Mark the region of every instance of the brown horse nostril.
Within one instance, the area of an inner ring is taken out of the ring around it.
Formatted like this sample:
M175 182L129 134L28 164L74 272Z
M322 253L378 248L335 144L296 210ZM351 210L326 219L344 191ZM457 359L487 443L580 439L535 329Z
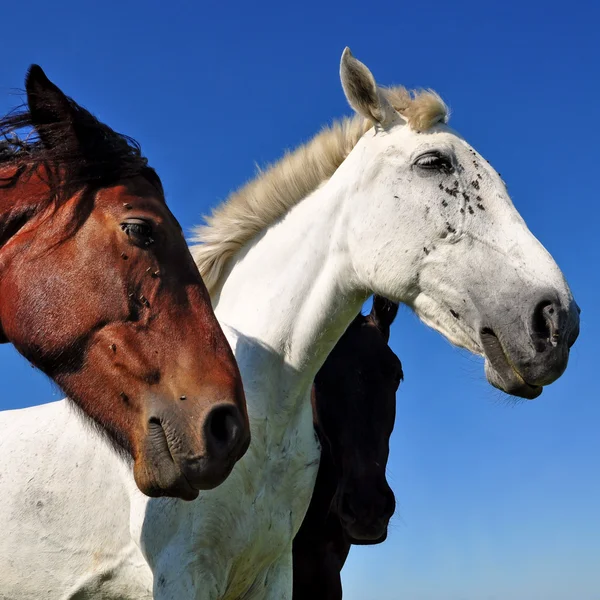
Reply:
M217 406L211 410L206 419L204 429L207 440L210 450L220 455L229 455L236 451L240 445L243 435L243 428L241 414L235 406L225 405L223 406Z

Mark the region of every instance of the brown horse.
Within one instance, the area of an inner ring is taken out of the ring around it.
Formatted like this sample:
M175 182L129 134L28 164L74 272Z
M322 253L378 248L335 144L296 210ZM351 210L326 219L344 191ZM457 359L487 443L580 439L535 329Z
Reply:
M27 105L0 120L0 256L0 342L11 342L22 355L56 382L117 448L133 458L136 483L146 495L194 499L200 490L220 485L248 447L250 434L242 383L235 359L212 310L208 294L188 250L180 226L166 205L161 182L134 141L113 131L65 95L35 64L26 76Z
M369 316L358 315L337 344L316 377L313 389L313 408L315 427L322 446L321 459L315 488L307 514L293 544L293 600L338 600L342 598L341 571L352 544L366 545L380 543L386 539L388 522L395 510L395 500L385 474L389 450L389 441L395 421L395 395L403 375L401 363L388 345L390 326L397 313L398 305L376 296Z

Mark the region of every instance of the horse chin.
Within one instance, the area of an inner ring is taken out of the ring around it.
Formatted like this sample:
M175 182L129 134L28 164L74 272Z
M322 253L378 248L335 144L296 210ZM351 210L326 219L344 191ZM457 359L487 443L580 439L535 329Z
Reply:
M384 517L366 520L362 520L346 516L343 512L339 512L338 515L345 537L350 544L357 545L373 545L383 542L387 537L389 519Z
M491 330L487 330L481 333L481 341L485 355L485 371L488 382L493 386L510 395L526 399L534 399L541 395L543 390L543 386L529 384L524 379L513 364L510 361L498 337Z
M149 468L144 461L136 461L134 467L134 476L136 483L140 491L147 496L152 497L170 497L184 500L191 501L197 498L199 494L199 490L192 486L186 478L178 471L173 463L166 470L162 464L159 470L156 464Z
M369 527L359 527L356 523L352 525L344 527L347 541L353 545L364 545L362 546L380 544L386 540L388 535L387 524L383 527L383 533L381 526Z

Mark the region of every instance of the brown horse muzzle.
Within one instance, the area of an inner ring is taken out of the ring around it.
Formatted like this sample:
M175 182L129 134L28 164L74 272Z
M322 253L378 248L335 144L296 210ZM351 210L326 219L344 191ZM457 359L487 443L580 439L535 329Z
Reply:
M248 421L235 404L224 402L212 405L209 409L198 415L191 415L185 409L155 402L148 418L146 435L141 450L135 461L134 472L136 482L141 491L151 497L168 496L191 500L195 499L201 490L213 489L227 478L236 462L245 454L250 442ZM180 403L186 403L187 398Z

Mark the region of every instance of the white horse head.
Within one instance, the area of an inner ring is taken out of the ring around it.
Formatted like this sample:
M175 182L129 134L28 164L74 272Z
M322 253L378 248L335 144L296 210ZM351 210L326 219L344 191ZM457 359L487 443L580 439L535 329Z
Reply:
M355 111L374 123L374 127L364 134L335 175L344 177L344 187L350 198L344 203L348 253L360 284L372 291L411 306L420 318L455 344L485 357L486 376L491 384L511 394L532 398L540 394L543 386L555 381L566 368L569 351L579 332L579 310L557 264L530 231L515 208L499 175L462 137L445 124L447 112L441 100L430 91L414 97L394 97L395 91L378 88L370 71L345 48L341 62L341 80L348 101ZM406 110L396 110L404 102Z

